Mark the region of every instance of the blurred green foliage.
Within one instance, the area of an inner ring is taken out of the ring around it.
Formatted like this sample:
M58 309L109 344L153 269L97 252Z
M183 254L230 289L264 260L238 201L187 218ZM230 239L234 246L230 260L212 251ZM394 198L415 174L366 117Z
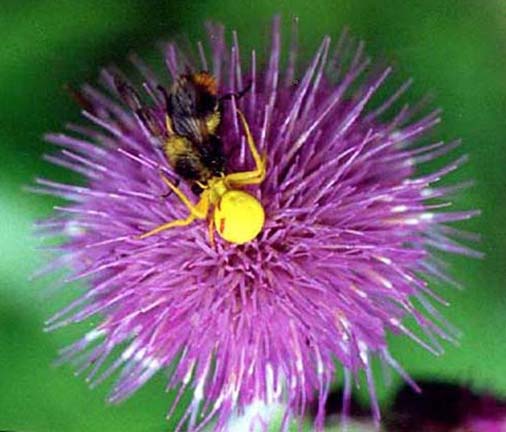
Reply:
M0 195L0 243L2 247L0 269L0 429L37 432L54 431L171 431L173 423L163 420L169 397L163 392L165 377L160 374L121 407L111 407L104 403L108 384L90 392L81 377L75 378L70 366L55 369L50 365L58 349L83 330L67 329L50 335L42 332L43 321L76 293L59 296L56 301L43 294L52 281L30 281L27 276L43 263L30 230L34 220L50 214L54 199L24 193L21 186L30 184L37 175L65 180L69 174L42 161L41 154L52 150L41 138L43 132L60 130L66 122L79 120L79 110L62 90L63 83L95 82L99 67L113 62L125 67L127 53L134 51L148 58L155 58L157 41L184 34L192 41L202 38L204 20L214 19L238 31L243 51L258 46L260 55L266 52L267 30L273 13L281 13L286 23L294 16L299 16L302 56L307 59L325 33L336 39L346 24L357 37L365 39L370 54L393 62L403 78L415 77L415 85L408 97L414 102L427 91L435 92L437 105L444 108L444 123L436 130L442 139L464 138L460 153L469 153L472 159L453 179L474 179L477 185L456 199L457 208L482 208L482 217L461 226L484 235L480 248L488 255L482 262L461 258L450 258L455 275L465 286L463 293L442 285L437 288L453 305L444 313L464 334L459 348L447 344L447 354L437 359L405 338L391 337L393 352L410 373L416 376L453 378L506 395L506 336L501 332L505 325L506 303L504 292L506 242L504 194L505 190L506 86L506 3L500 0L427 0L421 3L398 0L234 1L198 1L86 0L79 2L60 0L3 0L0 9L0 139L2 145ZM390 390L379 386L382 399L386 404Z

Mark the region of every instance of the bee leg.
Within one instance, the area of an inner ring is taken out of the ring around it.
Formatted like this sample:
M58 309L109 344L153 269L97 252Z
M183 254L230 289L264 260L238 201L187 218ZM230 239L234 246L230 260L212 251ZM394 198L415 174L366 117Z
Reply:
M243 185L258 184L265 180L267 159L265 152L261 156L258 151L247 122L241 111L237 110L245 131L248 145L253 157L256 166L255 170L242 172L233 173L226 176L226 181L232 183L237 186Z
M222 101L231 99L233 97L237 98L235 99L239 99L241 98L251 89L252 85L252 80L249 80L248 84L240 91L238 92L227 93L219 98L220 103Z
M191 224L196 219L205 219L208 213L209 207L209 195L207 191L202 192L200 201L195 205L188 199L184 193L167 178L162 173L161 178L186 206L190 212L187 218L181 219L177 219L159 226L149 231L138 236L139 239L143 239L158 233L174 227L185 226Z
M173 192L172 190L169 191L161 195L162 198L166 198L170 196ZM180 180L181 179L177 178L174 185L177 187L178 185L179 187Z

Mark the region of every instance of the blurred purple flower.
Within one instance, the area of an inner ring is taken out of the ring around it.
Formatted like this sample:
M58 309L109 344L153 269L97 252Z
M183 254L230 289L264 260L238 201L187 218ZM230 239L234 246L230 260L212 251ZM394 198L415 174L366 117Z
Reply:
M406 386L401 387L395 396L394 401L387 414L385 423L389 432L504 432L506 428L506 401L500 399L490 392L477 392L464 385L448 382L419 380L418 382L422 390L422 394L416 394Z
M158 175L161 169L174 178L170 166L137 117L120 100L113 81L119 70L105 70L101 77L103 91L84 85L79 97L91 126L69 125L70 134L48 134L47 139L63 149L47 158L86 177L82 187L38 178L36 189L68 200L54 218L40 223L40 230L67 238L58 249L62 253L48 268L68 267L72 274L65 282L88 281L84 294L47 321L49 330L92 319L96 327L62 353L62 361L74 361L94 385L120 371L109 401L118 402L132 394L160 369L170 370L169 388L179 388L170 416L186 390L194 394L178 426L200 431L213 418L216 430L226 429L229 418L254 403L286 404L283 428L293 416L302 416L312 401L317 400L316 428L322 428L326 398L338 366L344 370L344 409L349 401L353 375L365 370L375 418L380 419L371 366L372 357L378 357L411 381L389 353L386 340L387 331L407 335L436 355L443 351L436 338L452 339L452 330L428 300L445 303L427 288L426 276L450 281L432 250L477 255L457 240L473 237L446 224L475 216L476 211L448 211L445 197L467 185L433 186L438 181L465 162L464 156L433 173L415 177L415 167L453 150L458 142L420 144L420 139L440 121L438 110L420 116L422 104L389 114L411 82L405 84L381 105L369 101L391 73L391 68L369 70L362 43L355 44L345 33L334 47L326 36L309 64L302 68L297 62L298 52L295 36L287 53L286 69L280 69L281 49L279 19L274 22L271 53L265 68L259 67L253 50L247 68L241 56L236 32L230 50L226 46L223 26L210 25L210 58L199 43L197 60L171 43L165 47L164 61L173 80L189 66L210 71L218 78L221 93L238 91L251 80L252 88L243 98L224 103L224 115L220 129L230 172L251 168L252 164L235 108L243 110L260 149L268 154L268 177L259 187L251 188L266 209L266 225L257 239L245 245L233 245L218 239L215 249L208 244L206 223L196 223L141 240L135 236L169 220L186 216L187 210L175 195L166 196L167 188ZM135 55L132 59L143 76L143 90L153 109L163 116L163 101L156 89L161 81ZM402 323L405 316L413 318L426 337L422 340ZM414 309L414 297L424 310ZM189 186L180 184L189 195Z

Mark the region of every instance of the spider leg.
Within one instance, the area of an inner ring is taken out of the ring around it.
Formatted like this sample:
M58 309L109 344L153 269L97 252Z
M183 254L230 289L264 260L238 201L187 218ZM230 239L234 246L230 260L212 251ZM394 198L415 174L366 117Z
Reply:
M245 132L248 146L255 162L256 167L254 170L234 173L227 175L225 178L227 182L232 183L237 186L244 185L258 184L265 180L267 159L266 153L260 154L257 148L247 122L243 114L240 110L237 110Z
M185 226L190 224L196 219L205 219L208 213L209 207L209 194L206 190L202 193L200 201L195 205L191 202L185 194L166 177L161 173L161 178L178 197L188 209L190 213L185 219L177 219L167 223L165 223L153 229L138 236L139 239L143 239L158 233L174 227Z
M220 97L219 99L220 103L222 101L231 99L233 97L237 98L235 99L239 99L241 98L251 89L252 85L252 80L249 80L248 84L241 91L237 92L228 93Z
M162 198L167 198L173 193L171 189L170 191L166 192L161 195ZM174 185L177 187L180 183L180 179L178 177L175 181Z

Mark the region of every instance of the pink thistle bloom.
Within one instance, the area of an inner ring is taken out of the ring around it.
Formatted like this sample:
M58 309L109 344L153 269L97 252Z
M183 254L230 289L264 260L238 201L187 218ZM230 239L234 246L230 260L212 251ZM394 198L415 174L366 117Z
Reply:
M353 376L365 371L376 421L380 418L370 361L378 357L412 382L388 351L386 333L404 334L436 355L443 351L437 339L453 339L452 330L430 302L443 302L427 287L426 276L450 282L432 251L443 251L473 256L477 253L459 242L471 236L447 224L473 217L477 211L450 211L444 198L466 185L438 186L437 182L465 162L462 156L432 174L415 175L416 166L452 151L459 142L423 144L419 142L440 120L438 110L421 115L419 106L392 113L394 104L409 86L409 81L380 106L369 101L391 73L391 68L371 69L361 43L355 44L345 35L335 44L326 36L308 65L301 67L295 37L287 53L287 68L281 69L282 54L279 19L274 21L272 47L265 69L258 67L255 50L251 54L246 68L236 32L228 49L223 27L210 24L209 53L202 43L195 57L168 43L163 57L172 81L190 65L195 70L208 70L218 79L220 95L241 90L251 81L251 89L241 98L223 102L223 116L219 131L227 160L227 173L254 168L237 112L239 108L245 115L259 150L267 154L267 175L262 184L247 189L261 201L267 219L258 238L241 246L217 238L215 248L209 244L207 223L200 221L139 240L138 236L162 223L187 216L187 209L160 178L160 170L170 178L176 178L163 153L139 117L121 100L114 82L120 71L103 70L100 90L85 84L80 96L88 126L69 125L67 134L48 134L47 139L62 149L47 159L84 176L84 185L66 184L38 178L36 190L66 199L68 204L56 207L57 216L39 224L42 231L66 237L50 270L62 266L72 272L65 282L86 281L86 292L46 322L48 331L93 318L96 327L62 352L61 360L74 362L94 386L113 374L118 376L109 400L115 403L127 398L160 370L170 370L169 388L179 389L168 415L172 415L185 391L193 395L177 429L201 430L213 420L215 430L226 430L229 419L254 404L281 404L286 407L282 428L294 417L301 419L313 401L317 400L316 428L322 429L326 397L338 371L344 374L344 411L350 399ZM131 58L144 78L139 93L163 124L165 104L157 85L170 86L170 79L158 77L135 56ZM408 329L402 322L407 315L416 321L419 330ZM191 197L190 185L182 180L180 188ZM106 360L119 346L122 351L112 362ZM424 310L415 309L413 298Z

